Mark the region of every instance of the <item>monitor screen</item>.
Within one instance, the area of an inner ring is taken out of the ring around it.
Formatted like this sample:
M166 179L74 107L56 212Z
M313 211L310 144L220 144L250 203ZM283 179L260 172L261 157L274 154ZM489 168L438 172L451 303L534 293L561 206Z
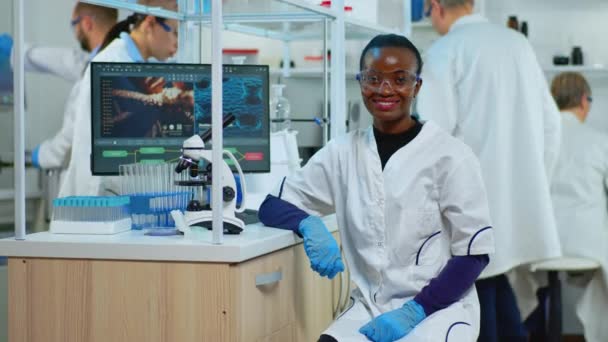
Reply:
M179 158L183 141L195 134L202 133L211 127L211 64L127 63L95 63L91 64L92 110L92 150L91 163L92 173L96 175L118 175L120 164L174 162ZM270 172L269 91L268 66L254 65L223 65L223 114L233 114L237 120L223 130L224 148L233 152L244 172Z

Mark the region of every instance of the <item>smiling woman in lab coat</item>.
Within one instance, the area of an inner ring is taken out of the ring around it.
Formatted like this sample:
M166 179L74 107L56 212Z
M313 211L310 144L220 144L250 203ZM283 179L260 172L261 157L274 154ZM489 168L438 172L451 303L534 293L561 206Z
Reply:
M407 38L395 35L381 35L374 38L361 53L359 80L362 98L373 119L373 127L354 131L334 139L312 157L302 169L285 179L260 207L259 217L264 224L292 230L304 238L304 247L313 269L321 275L331 278L344 269L339 248L319 216L335 213L346 258L358 290L353 293L355 303L326 330L319 341L370 341L383 342L398 341L429 342L443 341L474 342L479 328L479 307L474 282L488 262L488 254L494 251L493 234L478 160L467 146L441 129L433 122L421 122L410 115L410 107L423 82L419 77L422 64L418 50Z
M108 34L100 52L92 61L97 62L145 62L151 57L163 61L174 55L177 49L177 21L159 18L150 15L134 14L117 24ZM59 193L59 197L75 196L98 195L103 192L102 177L92 175L90 167L91 141L91 87L83 87L76 100L76 105L79 109L75 120L72 153L66 176ZM174 11L177 7L175 0L142 0L138 2L150 6L162 7ZM90 84L90 67L88 67L82 84Z
M584 327L585 339L589 342L601 342L608 341L608 327L605 323L605 311L608 306L608 218L608 136L584 124L590 109L592 99L590 87L582 75L570 72L557 75L552 82L551 91L562 113L562 145L551 188L556 218L564 255L571 256L578 256L597 260L602 265L601 269L595 272L577 305L577 314Z

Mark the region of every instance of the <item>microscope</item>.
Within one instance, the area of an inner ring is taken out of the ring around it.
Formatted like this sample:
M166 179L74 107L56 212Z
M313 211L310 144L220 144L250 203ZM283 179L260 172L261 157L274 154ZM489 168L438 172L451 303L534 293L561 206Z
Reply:
M240 207L236 208L237 196L237 187L233 173L226 161L222 160L221 182L223 186L222 191L223 202L218 205L212 203L207 194L213 179L216 175L212 175L212 150L205 148L205 143L211 139L211 128L201 134L193 136L184 141L181 156L175 170L178 174L188 169L190 179L185 181L174 181L177 186L200 187L203 191L193 191L194 194L199 194L198 199L195 195L190 201L184 214L185 227L177 228L181 230L193 226L203 227L208 229L212 229L212 209L221 209L223 213L223 229L225 234L239 234L243 229L245 225L243 221L235 216L235 213L242 213L245 209L246 187L244 175L238 162L230 151L224 150L223 155L228 157L232 162L237 170L240 177L240 189L242 193L242 201ZM223 128L231 124L235 119L234 115L228 114L223 117ZM207 161L204 170L199 169L199 161Z

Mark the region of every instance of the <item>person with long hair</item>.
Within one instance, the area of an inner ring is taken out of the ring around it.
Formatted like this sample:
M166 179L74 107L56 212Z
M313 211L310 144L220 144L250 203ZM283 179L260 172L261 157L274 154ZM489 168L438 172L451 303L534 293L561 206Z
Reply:
M152 58L158 61L165 61L174 55L177 50L178 21L171 19L167 19L138 13L134 13L114 26L109 32L102 43L101 50L93 60L95 62L146 62ZM91 144L91 87L87 86L82 89L77 100L78 111L75 120L72 153L66 174L65 180L60 189L59 197L75 196L98 195L105 192L106 188L102 183L102 177L92 175L90 166ZM175 0L139 0L139 4L171 10L177 10L177 4ZM90 66L85 72L83 85L90 85Z

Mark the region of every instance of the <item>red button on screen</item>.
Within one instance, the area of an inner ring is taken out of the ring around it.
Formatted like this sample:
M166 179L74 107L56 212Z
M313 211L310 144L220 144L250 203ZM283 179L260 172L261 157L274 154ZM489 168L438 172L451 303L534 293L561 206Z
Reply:
M245 153L245 160L250 161L260 161L264 159L264 153L262 152L249 152Z

